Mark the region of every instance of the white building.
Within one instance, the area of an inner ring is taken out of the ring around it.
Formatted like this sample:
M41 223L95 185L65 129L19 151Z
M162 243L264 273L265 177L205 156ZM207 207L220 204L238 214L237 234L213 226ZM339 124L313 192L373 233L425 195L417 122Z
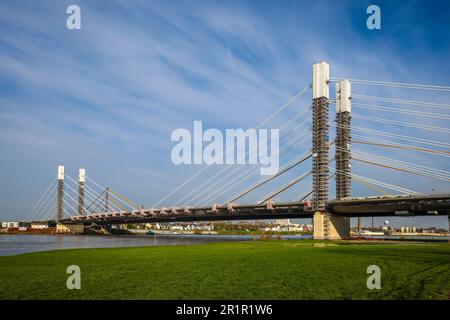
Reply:
M19 222L15 222L16 221L12 222L2 222L1 224L2 228L18 228L19 226Z
M31 229L44 229L48 228L48 224L47 223L39 222L32 222L31 225Z
M289 223L290 224L284 225L277 224L271 227L266 227L262 229L262 231L269 232L304 232L311 231L312 229L312 225Z
M289 219L276 219L275 224L282 226L286 225L290 225L291 224Z

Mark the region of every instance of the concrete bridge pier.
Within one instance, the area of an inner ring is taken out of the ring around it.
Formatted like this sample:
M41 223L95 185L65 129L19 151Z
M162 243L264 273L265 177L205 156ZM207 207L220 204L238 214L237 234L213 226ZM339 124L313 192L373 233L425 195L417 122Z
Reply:
M350 234L350 218L343 216L339 216L325 212L315 212L313 219L313 227L314 225L313 238L315 239L338 240L345 239L349 238Z
M113 227L112 229L112 224L109 224L102 226L101 230L102 229L105 233L110 234L112 233Z
M56 233L66 233L79 234L83 234L84 232L84 225L82 224L67 224L57 223L56 228Z

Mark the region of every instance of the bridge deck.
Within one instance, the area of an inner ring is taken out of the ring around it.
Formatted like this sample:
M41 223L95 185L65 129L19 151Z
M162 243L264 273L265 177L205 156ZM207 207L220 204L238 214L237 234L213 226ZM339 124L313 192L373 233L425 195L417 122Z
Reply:
M294 203L282 203L271 206L272 204L223 206L215 205L211 207L193 208L188 207L182 208L141 209L139 210L115 212L109 212L90 215L80 215L60 221L65 224L84 223L111 224L134 223L168 222L197 221L241 220L270 219L295 218L306 218L311 217L311 212L305 210L304 204L299 201Z
M394 197L390 196L380 197L358 198L350 198L331 201L327 206L327 210L332 213L340 215L357 216L385 216L408 215L424 216L435 215L448 215L450 212L450 195L446 194L444 195L420 195L398 196Z
M313 213L308 205L302 202L278 203L268 202L267 204L233 205L192 208L191 207L177 208L145 209L116 212L108 212L89 215L80 215L67 219L61 220L61 223L68 224L90 223L107 224L142 223L167 222L207 221L230 220L280 219L287 218L311 218ZM390 196L362 198L350 198L331 201L327 206L327 211L333 214L353 217L366 216L422 216L445 215L450 214L450 194L444 195L410 196Z

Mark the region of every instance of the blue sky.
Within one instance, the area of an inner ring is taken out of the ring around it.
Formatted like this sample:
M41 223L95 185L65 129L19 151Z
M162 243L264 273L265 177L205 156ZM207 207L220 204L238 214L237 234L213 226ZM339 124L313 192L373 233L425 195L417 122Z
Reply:
M193 120L202 120L208 128L251 128L311 81L311 65L318 60L327 60L331 67L331 76L425 84L450 85L450 22L447 17L450 5L445 1L240 1L56 1L0 1L0 219L24 218L56 174L56 165L63 163L69 176L75 177L80 166L86 168L88 176L123 193L140 203L149 206L191 175L198 167L173 165L170 159L171 148L170 133L177 128L192 128ZM402 174L354 163L354 172L426 193L448 191L449 183ZM353 85L354 93L449 103L449 94L387 89ZM359 150L421 164L433 163L433 167L449 171L448 159L412 153L387 153L383 150L358 146ZM447 135L354 120L355 125L449 143ZM66 6L76 3L81 8L82 30L66 29ZM372 3L381 7L382 30L368 30L366 9ZM446 120L411 117L408 121L448 127ZM291 200L309 187L305 185L289 191L281 200ZM445 219L426 220L417 217L414 223L421 225L437 224L446 226ZM307 141L288 153L282 163L310 146ZM401 116L377 114L355 108L353 112L399 120ZM290 110L270 125L276 128L294 113ZM354 195L366 195L374 192L354 184ZM292 108L299 108L310 103L309 94ZM306 172L310 162L290 176ZM181 198L189 189L175 195Z

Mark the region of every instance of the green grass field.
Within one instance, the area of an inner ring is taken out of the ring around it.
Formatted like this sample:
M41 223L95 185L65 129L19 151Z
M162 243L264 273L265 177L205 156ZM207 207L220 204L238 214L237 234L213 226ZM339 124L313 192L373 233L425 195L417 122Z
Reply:
M0 299L6 299L450 299L450 244L347 244L327 242L302 241L262 241L215 243L206 245L64 250L0 257ZM67 290L66 285L66 268L73 264L81 267L81 290ZM381 290L367 290L367 266L375 264L381 267Z

